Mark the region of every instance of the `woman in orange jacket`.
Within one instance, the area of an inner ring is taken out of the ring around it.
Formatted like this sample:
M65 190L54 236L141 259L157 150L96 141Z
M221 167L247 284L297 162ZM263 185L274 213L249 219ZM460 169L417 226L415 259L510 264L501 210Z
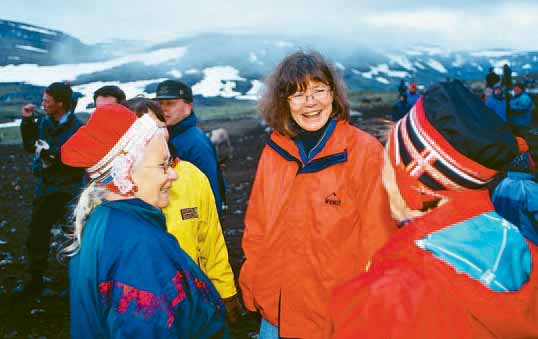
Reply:
M265 90L260 102L260 110L267 123L274 129L261 155L246 215L243 247L246 257L239 280L245 305L249 310L260 312L262 317L260 339L284 337L301 338L320 338L328 320L327 307L329 292L332 287L365 270L373 253L385 243L396 227L390 215L387 194L381 183L381 173L383 162L383 149L374 137L349 124L349 106L344 88L343 81L320 54L297 52L285 58L267 80Z

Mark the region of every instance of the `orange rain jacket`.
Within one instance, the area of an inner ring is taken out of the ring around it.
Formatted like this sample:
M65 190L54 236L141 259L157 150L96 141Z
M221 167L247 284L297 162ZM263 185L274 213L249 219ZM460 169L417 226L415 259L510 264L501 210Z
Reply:
M261 155L245 218L245 230L242 244L246 257L239 280L245 306L252 311L259 311L264 319L279 327L281 337L307 338L319 338L328 321L327 306L331 288L359 273L364 271L371 257L388 239L397 226L390 216L387 194L381 183L381 173L383 161L383 148L376 139L345 121L331 120L322 139L312 150L309 161L301 160L306 157L292 140L273 131Z

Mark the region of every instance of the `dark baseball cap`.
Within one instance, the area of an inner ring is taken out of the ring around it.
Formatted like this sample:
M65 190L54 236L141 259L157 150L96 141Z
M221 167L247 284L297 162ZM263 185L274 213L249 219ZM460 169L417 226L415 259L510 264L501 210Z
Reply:
M167 80L160 83L159 84L156 91L156 95L155 99L159 100L160 99L182 99L188 102L192 102L193 100L192 92L191 88L187 85L180 81L174 80Z

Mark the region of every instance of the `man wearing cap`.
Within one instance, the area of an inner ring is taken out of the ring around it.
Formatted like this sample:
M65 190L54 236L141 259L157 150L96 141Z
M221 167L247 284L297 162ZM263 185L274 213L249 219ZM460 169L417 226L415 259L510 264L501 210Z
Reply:
M420 96L419 92L418 94L417 91L417 86L416 82L414 82L409 85L407 95L407 103L412 107L416 102Z
M35 105L29 104L22 107L21 133L25 150L34 154L32 165L32 170L36 180L34 193L33 208L27 241L27 245L31 277L30 283L24 288L19 288L14 292L22 292L27 295L40 293L43 287L42 277L47 265L48 257L48 248L52 226L66 216L69 202L73 199L80 189L84 174L83 170L64 165L60 160L60 148L78 129L82 125L72 110L72 89L67 85L56 81L46 88L42 98L42 104L46 115L35 117Z
M193 110L193 98L191 88L182 82L174 80L166 80L158 85L155 99L158 100L165 114L166 124L168 128L170 136L169 142L177 152L176 155L181 159L187 160L196 166L207 176L212 190L219 215L221 214L222 208L222 200L220 186L223 182L221 173L218 166L215 148L209 139L197 125L197 118Z

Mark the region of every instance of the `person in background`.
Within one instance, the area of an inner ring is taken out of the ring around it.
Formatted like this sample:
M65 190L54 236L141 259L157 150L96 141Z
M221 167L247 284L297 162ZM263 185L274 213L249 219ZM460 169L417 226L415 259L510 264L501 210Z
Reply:
M401 94L406 94L407 88L407 86L404 80L402 79L400 82L399 86L398 87L399 96L403 95Z
M519 153L518 143L501 119L487 117L494 114L458 80L432 86L409 113L391 129L385 151L385 165L383 171L383 183L388 192L392 214L403 225L374 257L369 270L333 290L330 306L332 325L328 330L330 338L440 338L538 338L538 248L517 227L496 213L490 199L488 186Z
M521 83L516 83L514 86L514 94L509 103L509 123L512 127L513 133L524 138L527 136L527 133L532 121L532 113L534 106L532 99L525 90L525 86Z
M94 100L95 107L105 104L114 103L122 104L126 101L126 96L123 90L117 86L113 85L107 85L102 87L95 91L93 96Z
M417 84L414 82L409 85L407 93L407 103L412 107L416 102L420 96L420 95L417 91Z
M494 84L492 93L486 97L484 104L493 111L505 122L507 122L506 109L506 102L503 96L501 84Z
M259 102L261 114L273 130L261 155L246 214L242 245L246 259L242 267L239 280L244 303L247 309L261 313L262 319L259 338L321 338L328 319L327 309L329 292L334 286L365 270L372 255L385 243L397 227L390 216L387 195L381 184L382 147L377 140L349 123L349 107L343 81L337 74L335 68L316 52L297 52L286 57L267 79L264 93Z
M224 302L230 324L234 325L239 320L242 308L238 298L233 272L228 259L228 253L210 185L208 179L196 166L185 160L180 160L173 169L180 180L174 181L169 190L169 205L163 209L168 232L175 236L181 247L200 267L216 288ZM125 105L140 117L147 113L160 122L165 123L164 113L158 103L142 97L127 100ZM173 158L174 151L170 150Z
M411 109L412 105L410 105L407 101L407 96L405 92L401 94L400 94L398 102L393 106L391 115L392 121L396 122L397 121L399 120Z
M500 76L497 74L495 72L493 67L491 67L490 66L489 71L486 77L486 89L494 90L493 89L494 85L498 84L500 80Z
M17 287L14 292L26 295L39 295L43 288L43 275L47 268L51 230L54 224L64 221L69 208L69 204L79 192L83 181L84 171L64 164L60 161L60 147L83 125L70 109L74 107L72 101L72 90L67 84L56 82L48 86L43 93L42 104L46 115L35 117L36 107L32 104L28 104L22 107L21 133L25 150L34 154L32 164L32 172L36 179L32 206L32 213L27 242L28 255L31 278L26 285Z
M85 168L91 181L81 194L74 215L73 242L63 252L71 256L69 268L70 296L70 335L74 338L229 338L223 303L210 281L193 261L179 246L177 241L166 229L165 218L161 210L168 205L170 187L177 176L171 167L172 161L167 144L167 131L164 124L159 124L148 115L140 117L118 103L99 106L90 117L87 124L78 131L61 148L62 161L71 166Z
M166 124L169 130L170 136L169 143L175 148L180 159L189 161L201 170L207 177L210 183L219 216L222 214L222 198L221 193L225 184L223 175L219 168L215 148L209 139L197 125L197 118L193 110L193 98L191 88L182 82L174 80L167 80L160 83L157 88L155 100L158 100L165 114Z
M529 153L529 149L528 145L524 139L520 137L516 137L521 154L513 160L507 170L506 176L496 184L492 194L492 201L497 212L503 217L518 227L526 238L533 242L534 245L538 245L538 185L535 174L535 165L533 160Z

